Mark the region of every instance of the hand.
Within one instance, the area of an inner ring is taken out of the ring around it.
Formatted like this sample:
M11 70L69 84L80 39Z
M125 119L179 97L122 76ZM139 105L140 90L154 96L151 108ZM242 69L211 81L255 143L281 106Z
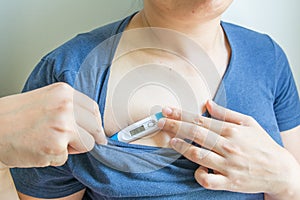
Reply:
M168 108L163 109L163 113L167 118L161 119L158 124L163 130L176 135L171 141L171 146L177 151L182 154L188 159L200 165L195 174L195 178L197 182L207 189L218 190L224 190L236 192L251 193L266 193L271 196L286 195L286 197L293 194L296 185L298 185L300 168L296 160L283 148L273 141L273 140L253 118L221 107L212 102L208 102L206 106L209 112L214 119L204 117L200 115L195 115ZM195 146L188 143L182 139L188 139L202 146L201 147ZM209 173L208 169L212 169L214 173Z
M95 141L99 144L106 144L107 141L102 126L98 106L93 100L64 83L57 83L46 87L25 93L7 97L0 99L0 161L9 167L32 167L57 166L65 163L69 154L83 153L91 150L95 146Z

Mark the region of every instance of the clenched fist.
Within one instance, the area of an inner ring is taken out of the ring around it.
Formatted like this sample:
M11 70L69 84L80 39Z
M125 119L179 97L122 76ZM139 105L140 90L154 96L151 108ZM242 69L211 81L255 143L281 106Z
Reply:
M0 161L8 167L33 167L56 166L64 164L68 158L68 154L72 154L88 152L94 147L95 143L102 144L106 144L107 142L102 126L101 119L97 103L85 95L75 90L65 83L58 83L26 93L6 97L0 99Z

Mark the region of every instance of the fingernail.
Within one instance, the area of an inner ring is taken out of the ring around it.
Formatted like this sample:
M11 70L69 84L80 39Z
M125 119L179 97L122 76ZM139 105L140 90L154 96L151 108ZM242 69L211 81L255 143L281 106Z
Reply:
M161 130L164 126L166 121L166 119L162 118L158 121L157 125Z
M162 110L163 113L167 115L171 115L173 111L172 110L170 107L164 107Z
M177 138L173 138L172 140L171 138L171 145L172 147L176 147L176 146L178 143L178 139Z

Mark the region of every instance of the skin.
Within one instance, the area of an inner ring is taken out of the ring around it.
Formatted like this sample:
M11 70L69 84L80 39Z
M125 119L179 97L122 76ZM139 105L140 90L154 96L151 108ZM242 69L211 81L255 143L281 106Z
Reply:
M232 0L226 0L222 1L218 0L191 0L187 1L179 0L166 0L162 1L158 0L144 0L144 9L143 11L150 25L154 27L159 27L171 29L185 34L199 44L211 58L215 65L219 70L221 75L225 72L230 56L230 48L223 31L220 25L221 15L231 4Z
M164 130L175 135L171 142L172 147L188 159L202 166L195 173L195 178L199 184L208 189L215 190L224 190L236 192L253 193L262 192L266 194L266 199L299 199L300 195L298 182L300 177L300 172L299 160L299 154L295 154L295 157L286 149L277 144L273 140L252 117L248 116L229 110L217 105L210 100L206 106L212 118L208 118L187 113L183 115L179 109L169 108L163 109L163 114L168 118L159 120L159 126ZM291 133L293 138L299 141L299 136L295 136L299 132L300 126L282 134L287 134ZM183 140L185 138L189 139L205 148L201 148L191 145ZM285 146L287 146L296 153L298 152L285 140ZM208 168L213 169L215 174L208 173ZM179 128L181 134L178 133Z
M285 148L279 147L253 118L225 109L209 101L205 106L214 119L203 118L197 115L181 119L181 110L174 108L166 108L162 111L167 118L159 122L163 134L169 134L166 141L176 150L192 161L201 165L195 173L195 178L199 184L206 188L214 190L224 190L249 193L258 192L265 193L265 198L274 200L279 199L300 199L298 179L300 179L300 153L297 145L300 141L300 126L281 133ZM145 23L143 23L142 14L146 17L150 26L172 29L183 33L202 46L215 64L221 76L224 74L230 58L230 48L220 24L221 15L227 8L231 4L232 0L149 0L145 0L143 11L134 16L126 30L145 27ZM188 138L205 147L205 149L190 145L184 142L182 138ZM81 199L84 193L84 189L71 197L65 197L59 199ZM139 144L157 144L153 138L146 141L142 140L135 143ZM178 127L185 128L184 135L177 135ZM23 194L20 194L21 199L36 199ZM209 174L206 169L212 168L215 174ZM212 121L215 126L208 126ZM219 129L221 124L224 129Z
M56 166L63 165L66 161L70 153L75 154L90 151L94 146L96 141L99 144L106 144L107 141L102 128L98 105L88 97L81 93L76 91L71 87L64 83L57 83L52 85L26 93L11 96L0 99L0 124L6 124L0 128L0 148L1 146L0 158L1 162L7 167L35 167Z

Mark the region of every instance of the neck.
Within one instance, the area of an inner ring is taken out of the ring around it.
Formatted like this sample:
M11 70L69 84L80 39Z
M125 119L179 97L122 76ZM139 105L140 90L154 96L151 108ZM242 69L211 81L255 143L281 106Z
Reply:
M231 49L226 37L220 24L220 17L211 18L211 20L196 20L190 17L185 17L189 20L181 20L180 18L170 17L161 13L150 10L144 9L135 16L128 25L127 30L132 29L146 27L156 27L169 29L180 32L184 34L197 43L204 50L214 63L218 70L221 75L224 73L229 61L231 53ZM188 53L190 52L186 52L185 45L180 41L174 41L174 47L179 49L183 52Z
M224 34L222 28L220 24L220 17L212 18L214 19L202 20L200 21L189 17L188 20L179 18L171 17L173 16L164 15L164 13L157 12L154 10L150 10L145 9L140 12L141 17L144 22L143 22L146 26L155 27L165 28L177 31L186 34L190 38L196 41L207 53L212 52L220 46L224 44Z

